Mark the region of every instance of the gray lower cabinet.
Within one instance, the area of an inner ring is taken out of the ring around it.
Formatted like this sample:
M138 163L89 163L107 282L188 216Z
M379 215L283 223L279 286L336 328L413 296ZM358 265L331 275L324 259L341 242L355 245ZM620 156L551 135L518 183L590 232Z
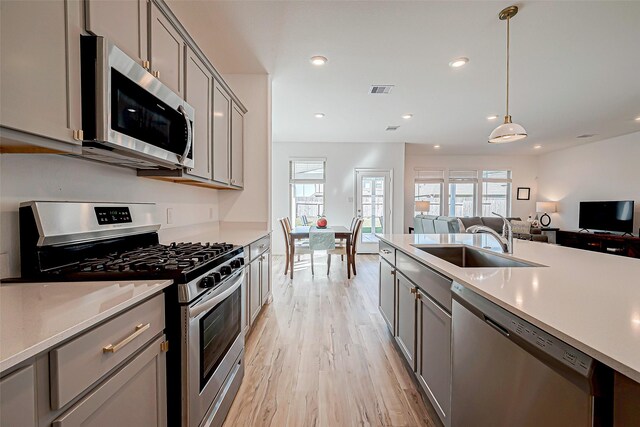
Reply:
M35 367L31 365L9 375L0 380L0 426L5 427L25 427L36 426L36 399L35 376Z
M411 367L415 370L415 351L416 329L416 297L417 287L399 272L396 273L397 317L397 326L395 338L403 354Z
M380 261L379 282L379 309L392 334L395 334L395 268L382 257Z
M165 354L161 349L161 344L166 337L162 336L150 344L138 355L53 422L53 427L100 426L115 426L124 427L147 426L166 426L166 370Z
M270 262L270 251L266 251L259 259L260 263L261 281L260 285L261 303L263 305L267 303L268 298L271 291L271 285Z
M261 272L260 271L260 262L259 258L252 261L250 265L249 307L250 319L250 323L253 324L261 308L260 287Z
M418 289L418 319L417 342L417 364L416 371L419 381L444 424L450 426L451 387L451 315L424 292Z

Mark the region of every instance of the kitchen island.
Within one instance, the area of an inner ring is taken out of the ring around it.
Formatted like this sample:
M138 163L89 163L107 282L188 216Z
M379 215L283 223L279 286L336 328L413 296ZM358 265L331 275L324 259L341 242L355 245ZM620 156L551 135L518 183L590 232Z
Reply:
M451 348L456 351L451 331L456 322L456 303L452 301L452 287L465 288L512 314L571 346L616 371L636 388L640 378L640 261L542 243L518 240L514 241L513 255L504 254L493 236L485 234L434 234L400 235L386 234L380 236L380 310L402 353L446 426L450 424L451 379L455 364L451 362ZM463 267L460 261L442 254L472 252L491 261ZM496 262L502 266L490 266Z

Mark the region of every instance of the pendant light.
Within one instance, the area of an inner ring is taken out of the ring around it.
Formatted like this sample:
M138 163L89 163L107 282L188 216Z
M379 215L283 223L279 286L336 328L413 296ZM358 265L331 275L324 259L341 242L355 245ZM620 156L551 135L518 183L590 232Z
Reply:
M506 114L504 118L504 123L493 130L489 137L488 143L507 143L526 138L527 134L526 130L520 125L512 122L511 116L509 114L509 66L510 30L510 19L514 17L518 11L518 6L509 6L501 11L498 19L507 21L507 43L506 66Z

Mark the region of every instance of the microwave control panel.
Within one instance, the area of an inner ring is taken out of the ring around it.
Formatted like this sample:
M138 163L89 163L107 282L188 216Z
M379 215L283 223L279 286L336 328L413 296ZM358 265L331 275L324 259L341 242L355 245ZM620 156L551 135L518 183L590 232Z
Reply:
M131 223L132 221L130 211L128 207L96 207L94 208L97 220L99 225L105 225L125 223Z

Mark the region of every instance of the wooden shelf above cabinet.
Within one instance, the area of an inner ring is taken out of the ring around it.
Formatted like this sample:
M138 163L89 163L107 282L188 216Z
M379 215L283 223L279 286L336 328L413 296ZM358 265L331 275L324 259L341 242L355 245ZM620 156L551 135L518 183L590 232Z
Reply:
M137 170L137 176L159 180L167 182L171 182L188 185L207 188L225 190L242 190L242 188L237 187L222 183L221 183L190 175L179 169L173 170L167 170L162 169L158 170Z

